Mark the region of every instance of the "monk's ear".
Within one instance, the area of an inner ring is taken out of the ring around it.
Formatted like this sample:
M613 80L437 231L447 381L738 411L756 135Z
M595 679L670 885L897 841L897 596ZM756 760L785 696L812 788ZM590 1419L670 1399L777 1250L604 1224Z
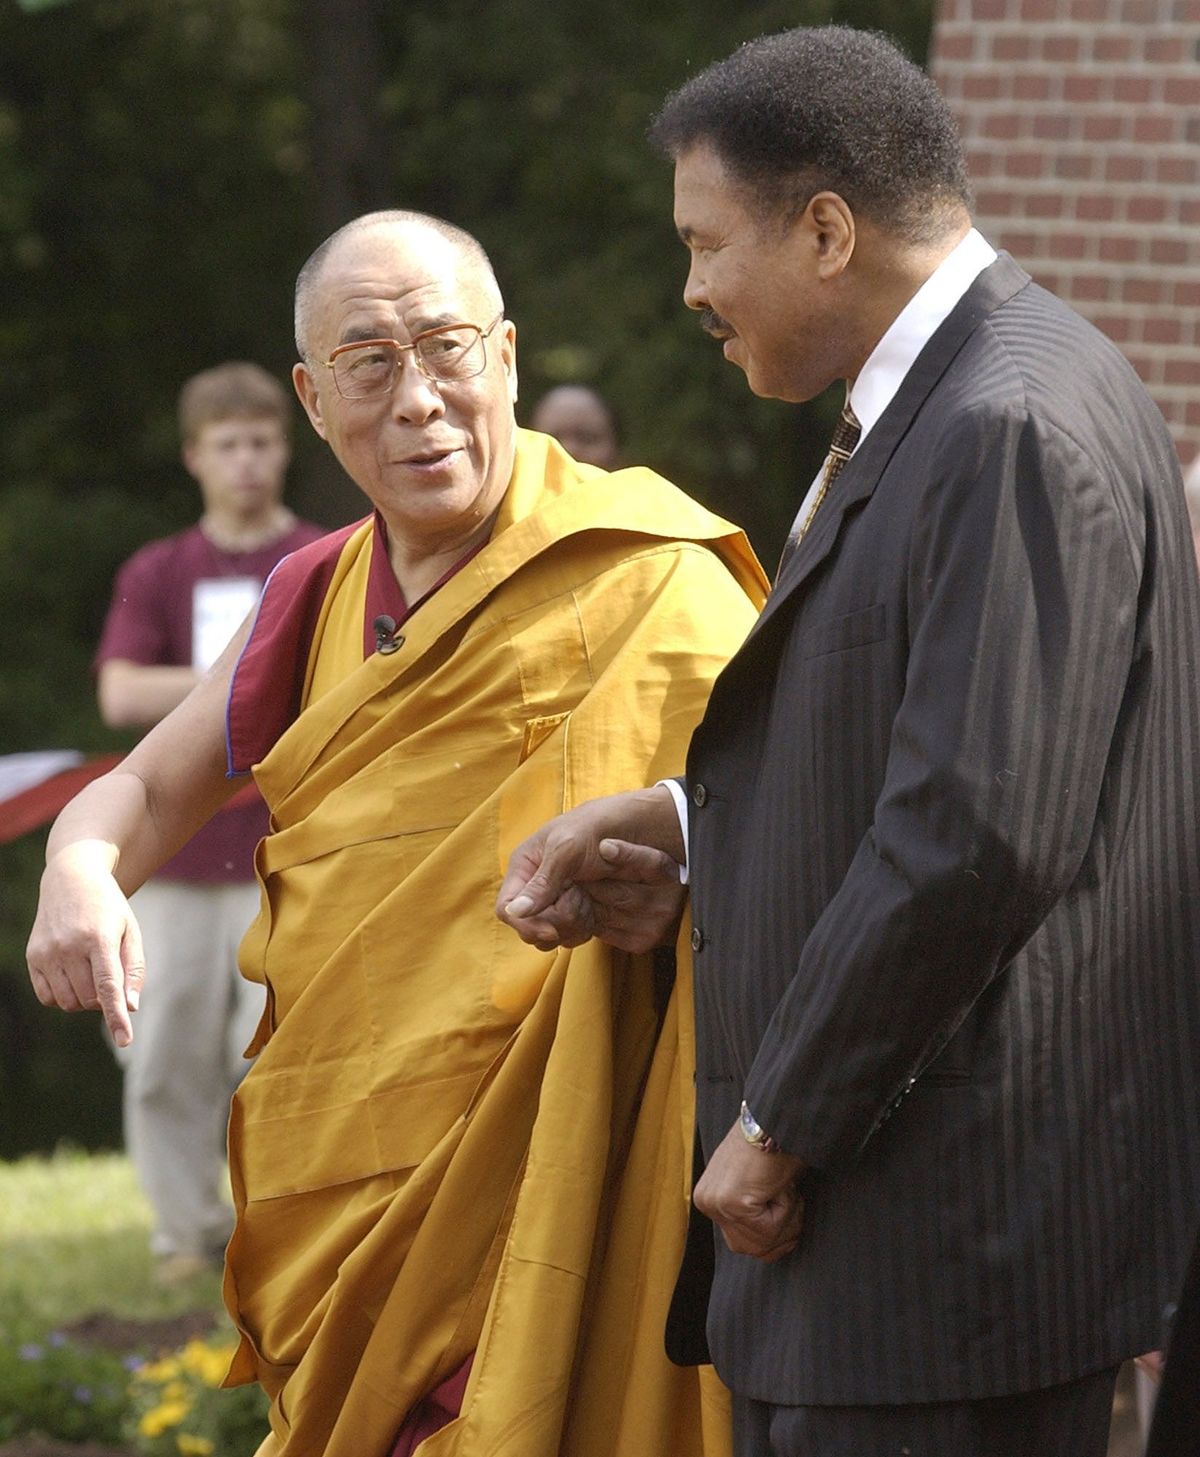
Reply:
M317 386L308 365L300 361L293 367L292 378L296 393L314 429L320 438L327 439Z
M508 380L509 393L511 401L515 406L518 396L518 380L516 358L516 327L510 320L504 319L500 341L500 358Z

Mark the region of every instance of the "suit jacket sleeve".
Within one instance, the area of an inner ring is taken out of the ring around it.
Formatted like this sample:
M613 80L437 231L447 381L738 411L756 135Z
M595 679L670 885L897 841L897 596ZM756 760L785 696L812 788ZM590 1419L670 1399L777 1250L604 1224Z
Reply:
M1142 521L1124 519L1106 471L1064 429L1013 410L993 419L982 409L957 419L938 439L923 488L917 484L905 601L894 604L909 636L908 666L872 824L804 945L798 967L754 1059L744 1093L757 1118L785 1148L819 1168L854 1157L959 1026L975 1000L1036 930L1078 875L1091 840L1108 757L1119 750L1122 700L1134 661L1137 599L1144 540Z

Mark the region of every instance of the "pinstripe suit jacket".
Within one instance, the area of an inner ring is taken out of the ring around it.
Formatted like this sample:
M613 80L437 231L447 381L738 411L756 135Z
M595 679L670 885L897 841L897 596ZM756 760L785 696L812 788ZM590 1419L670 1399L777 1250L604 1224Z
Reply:
M825 501L744 647L719 679L688 756L698 1037L697 1126L706 1153L733 1125L743 1095L767 1131L809 1164L805 1234L795 1254L772 1266L732 1254L694 1226L668 1335L676 1359L702 1358L703 1312L716 1367L735 1391L770 1402L863 1404L973 1398L1057 1384L1158 1345L1200 1209L1200 596L1174 449L1162 419L1118 350L1001 254L936 332Z

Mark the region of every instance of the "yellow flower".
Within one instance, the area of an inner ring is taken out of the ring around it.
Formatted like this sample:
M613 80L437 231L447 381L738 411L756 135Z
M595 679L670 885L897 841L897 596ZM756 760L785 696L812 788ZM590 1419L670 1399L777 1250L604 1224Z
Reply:
M208 1457L214 1450L214 1445L212 1441L206 1438L186 1433L181 1433L176 1437L178 1449L185 1457Z
M139 1367L138 1376L140 1380L161 1384L175 1379L181 1372L180 1362L175 1358L165 1358L156 1362Z
M179 1354L179 1361L186 1371L200 1378L206 1385L215 1387L220 1385L224 1378L235 1349L234 1343L223 1342L218 1345L210 1345L199 1339L192 1339Z
M183 1400L163 1401L156 1407L146 1412L139 1421L138 1428L141 1434L148 1437L156 1437L169 1427L178 1425L190 1410L190 1402Z
M207 1344L199 1338L190 1339L179 1353L179 1360L184 1369L197 1373L202 1370L209 1350Z
M160 1410L156 1408L143 1414L138 1423L138 1430L141 1435L152 1438L158 1436L163 1429L163 1423L160 1416Z

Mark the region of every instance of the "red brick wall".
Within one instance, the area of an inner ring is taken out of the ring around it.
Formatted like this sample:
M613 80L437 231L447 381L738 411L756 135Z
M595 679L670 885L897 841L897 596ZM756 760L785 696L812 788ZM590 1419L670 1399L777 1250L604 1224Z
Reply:
M1088 317L1124 350L1163 411L1186 465L1200 452L1200 0L938 0L930 70L959 117L976 196L978 226L995 246L1007 248L1032 275Z

